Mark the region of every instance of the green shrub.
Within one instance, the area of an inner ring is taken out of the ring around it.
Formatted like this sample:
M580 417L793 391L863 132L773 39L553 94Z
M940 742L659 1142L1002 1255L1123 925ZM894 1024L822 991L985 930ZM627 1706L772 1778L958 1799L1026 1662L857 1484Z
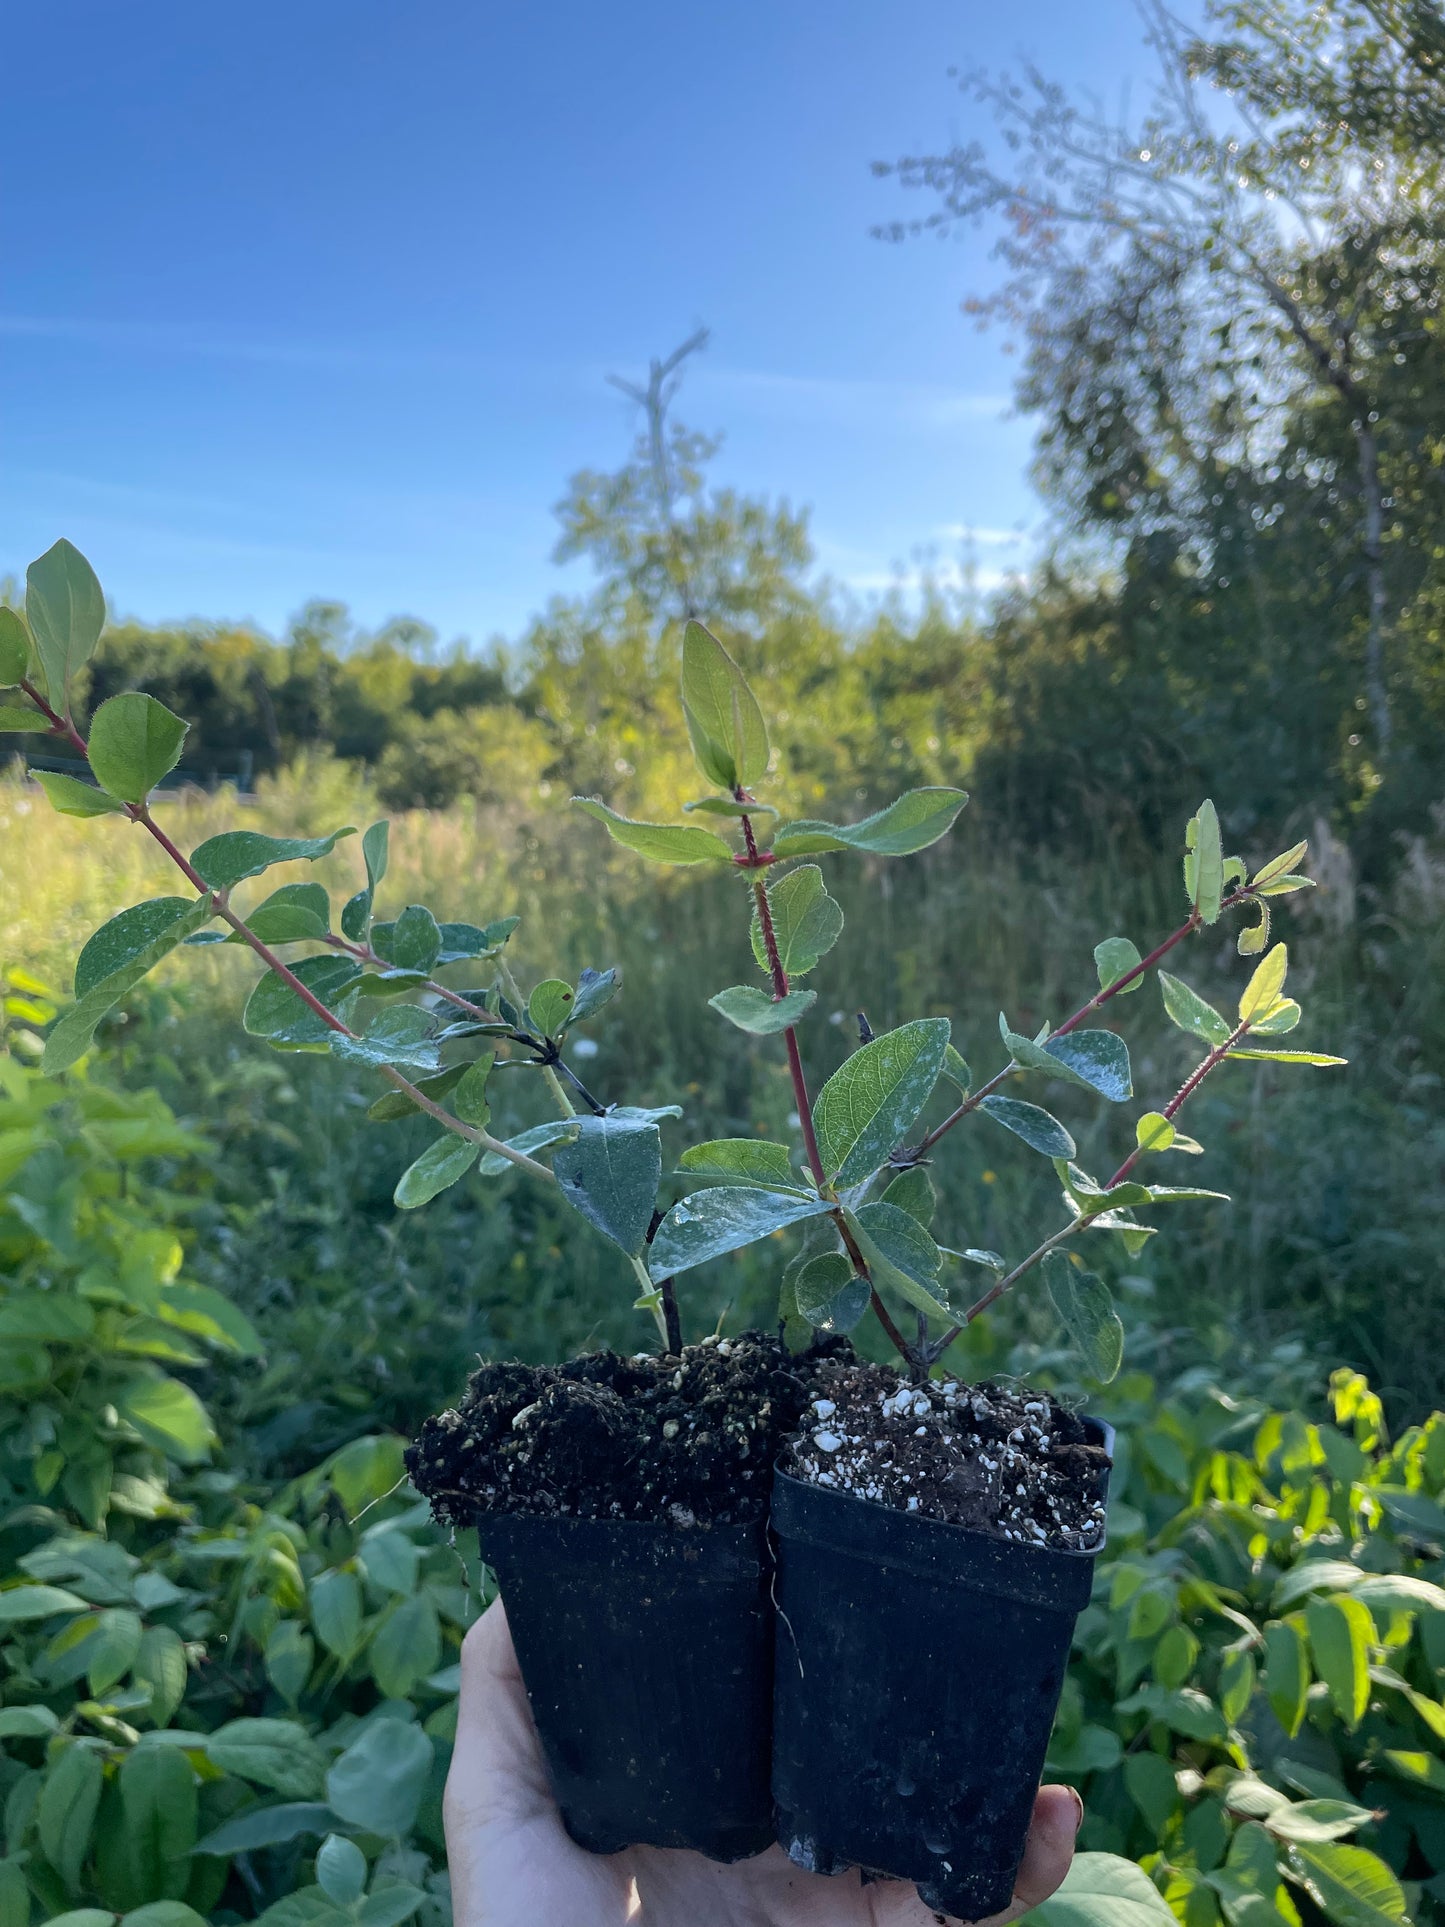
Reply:
M8 1927L98 1908L72 1927L97 1927L117 1913L141 1927L181 1927L199 1914L256 1915L294 1891L308 1843L345 1838L321 1857L322 1891L359 1927L390 1927L418 1912L434 1927L448 1920L439 1803L454 1722L459 1637L474 1613L466 1570L404 1485L399 1437L354 1439L314 1472L275 1491L254 1490L216 1461L217 1431L197 1389L259 1353L250 1324L219 1291L191 1280L169 1215L176 1200L146 1177L156 1159L186 1159L203 1148L153 1095L126 1096L76 1079L61 1083L0 1055L0 1799L3 1803L0 1920Z

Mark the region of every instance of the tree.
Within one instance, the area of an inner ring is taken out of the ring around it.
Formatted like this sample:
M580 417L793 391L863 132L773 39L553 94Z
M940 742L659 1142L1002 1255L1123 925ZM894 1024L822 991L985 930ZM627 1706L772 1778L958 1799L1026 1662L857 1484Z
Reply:
M1294 428L1343 423L1353 457L1352 578L1364 586L1362 680L1378 762L1388 760L1394 725L1390 548L1397 534L1386 443L1409 439L1411 424L1390 417L1391 371L1435 325L1445 237L1439 217L1445 147L1445 36L1437 9L1418 0L1355 0L1325 8L1300 0L1212 0L1204 36L1191 36L1159 0L1141 0L1160 73L1154 106L1134 124L1080 109L1037 69L1018 77L966 76L964 90L995 114L1009 160L978 141L881 169L938 196L935 213L882 230L889 236L997 219L1005 283L970 308L1010 315L1027 328L1030 352L1023 398L1046 412L1040 467L1082 522L1136 536L1167 526L1186 533L1207 569L1218 541L1221 474L1278 482ZM1347 652L1350 640L1337 613L1333 649Z

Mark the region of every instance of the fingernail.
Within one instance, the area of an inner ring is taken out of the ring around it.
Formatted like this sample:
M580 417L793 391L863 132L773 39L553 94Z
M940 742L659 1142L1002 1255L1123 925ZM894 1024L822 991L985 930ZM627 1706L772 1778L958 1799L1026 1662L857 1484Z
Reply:
M1085 1816L1085 1809L1083 1800L1077 1789L1069 1788L1076 1807L1077 1813L1074 1830L1076 1839L1082 1827Z

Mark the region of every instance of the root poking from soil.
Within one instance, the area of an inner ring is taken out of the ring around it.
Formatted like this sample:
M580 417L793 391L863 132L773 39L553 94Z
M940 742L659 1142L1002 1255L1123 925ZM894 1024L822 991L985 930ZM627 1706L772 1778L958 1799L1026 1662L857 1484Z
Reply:
M917 1386L884 1367L831 1359L820 1366L803 1428L782 1456L781 1469L798 1479L927 1517L1018 1541L1061 1548L1092 1549L1103 1536L1105 1509L1100 1496L1109 1461L1103 1449L1087 1442L1083 1423L1043 1392L1015 1391L992 1385L972 1387L950 1379Z
M834 1340L808 1356L793 1357L775 1340L750 1331L730 1340L711 1338L676 1355L594 1353L556 1367L503 1363L482 1365L458 1408L430 1420L406 1458L412 1481L444 1522L470 1526L478 1508L528 1515L667 1521L679 1525L748 1523L767 1512L773 1465L784 1441L804 1420L819 1368L833 1355L852 1356L846 1341Z

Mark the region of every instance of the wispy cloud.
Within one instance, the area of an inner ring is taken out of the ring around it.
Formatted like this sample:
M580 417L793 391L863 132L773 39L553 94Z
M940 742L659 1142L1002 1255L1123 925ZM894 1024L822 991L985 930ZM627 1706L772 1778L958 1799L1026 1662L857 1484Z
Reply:
M939 385L858 378L817 376L699 364L693 377L696 392L714 391L738 404L754 403L774 417L782 413L798 419L819 420L846 426L888 426L930 430L954 429L963 423L1000 420L1013 405L1008 394L970 392Z
M988 547L1016 547L1024 545L1030 538L1028 531L1018 528L1008 529L957 522L940 525L935 532L938 540L969 546Z

